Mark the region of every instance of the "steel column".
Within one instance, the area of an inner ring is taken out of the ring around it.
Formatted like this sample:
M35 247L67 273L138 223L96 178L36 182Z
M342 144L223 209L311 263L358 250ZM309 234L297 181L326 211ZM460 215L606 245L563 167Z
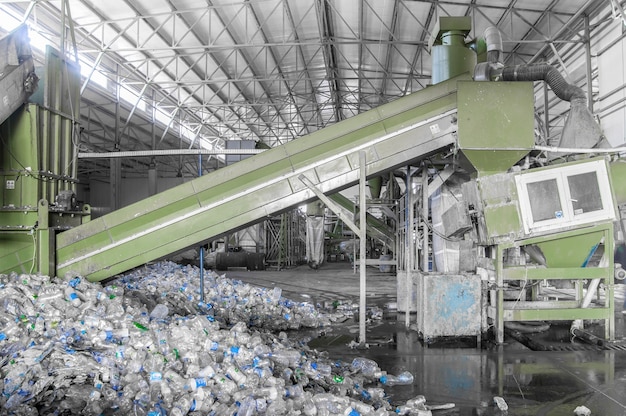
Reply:
M366 155L364 151L359 151L359 171L360 175L359 186L359 217L360 259L360 281L359 324L359 343L363 346L366 342L366 255L366 214L367 210L366 199Z

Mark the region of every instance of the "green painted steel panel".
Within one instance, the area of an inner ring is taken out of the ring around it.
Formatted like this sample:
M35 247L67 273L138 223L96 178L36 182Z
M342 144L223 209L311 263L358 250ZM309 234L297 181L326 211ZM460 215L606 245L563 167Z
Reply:
M504 310L504 321L529 321L558 320L569 320L584 319L588 320L597 319L608 319L612 311L608 308L601 308L596 307L592 308L561 308L530 310Z
M437 84L465 73L473 73L477 60L476 53L466 44L465 39L471 30L471 20L469 16L442 16L437 19L429 43L429 47L432 59L432 84Z
M501 173L477 178L483 207L484 221L487 232L487 237L490 243L500 243L513 241L521 235L522 231L522 225L519 210L518 196L513 174Z
M531 82L459 82L458 101L459 133L458 144L462 154L480 176L488 173L503 172L507 170L531 151L534 145L534 95Z
M503 268L503 280L543 280L547 279L552 280L563 280L584 279L605 278L611 275L612 271L607 268L601 267L591 267L587 268L577 267L569 267L565 268L553 267L547 268L518 267L514 268Z
M497 206L488 206L484 208L484 216L488 231L490 240L493 243L512 241L520 230L519 213L517 204L512 202L512 203L501 204Z
M617 205L621 205L626 203L626 160L619 159L615 161L612 161L609 165L611 179L613 192Z
M40 197L38 173L41 169L40 162L40 145L37 135L33 133L33 128L36 128L36 118L37 114L35 106L26 106L17 111L0 126L0 131L3 137L3 144L0 149L0 163L2 174L2 185L4 192L0 193L1 201L1 206L28 207L36 207ZM8 179L15 180L15 189L4 188ZM26 169L30 169L33 174L28 174Z
M33 266L34 242L31 235L24 233L9 233L3 235L0 241L0 274L8 274L12 272L23 273L28 273L32 270L37 271Z
M317 132L206 175L57 235L57 275L80 274L92 280L101 280L224 234L247 226L264 218L315 199L315 194L297 178L302 174L309 178L322 192L331 193L357 183L359 178L358 152L366 151L368 178L420 159L455 143L456 93L456 80L452 80L410 95Z
M537 244L541 249L546 259L548 267L582 267L584 262L596 244L600 242L605 233L599 230L598 232L564 238L541 242Z
M466 73L473 74L477 61L477 57L475 52L465 45L440 45L433 47L431 52L433 64L432 73L432 83L436 84L460 75Z

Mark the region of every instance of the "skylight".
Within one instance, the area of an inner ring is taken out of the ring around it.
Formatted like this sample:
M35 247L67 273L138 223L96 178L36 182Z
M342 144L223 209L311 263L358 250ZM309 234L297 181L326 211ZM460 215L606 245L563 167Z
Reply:
M90 83L91 82L105 89L108 87L107 77L96 69L91 75L92 67L88 62L87 64L86 60L82 57L80 57L80 69L81 75L85 78L89 77L91 73Z
M138 94L133 91L122 85L119 93L121 99L132 105L136 105L138 110L139 109L145 112L146 108L146 103Z

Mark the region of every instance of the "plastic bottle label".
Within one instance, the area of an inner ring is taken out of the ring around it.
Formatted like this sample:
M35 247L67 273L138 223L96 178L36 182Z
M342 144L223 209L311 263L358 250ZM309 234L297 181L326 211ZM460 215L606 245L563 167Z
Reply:
M150 381L162 381L162 373L160 372L150 372Z
M205 379L201 378L197 378L195 379L196 387L206 387L207 385L207 381Z

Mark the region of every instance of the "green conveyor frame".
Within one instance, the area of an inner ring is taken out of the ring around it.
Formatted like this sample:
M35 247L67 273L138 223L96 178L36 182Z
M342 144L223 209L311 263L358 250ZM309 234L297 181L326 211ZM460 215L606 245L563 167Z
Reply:
M393 245L395 241L395 231L389 226L381 220L369 213L366 213L366 233L370 236L375 238L383 242L389 246ZM336 193L328 197L335 202L347 212L351 214L355 211L355 204L350 199L339 193Z
M455 143L457 95L457 81L470 79L463 76L430 87L257 155L241 163L231 165L113 212L70 230L58 234L56 238L56 263L58 277L68 274L81 275L92 281L99 281L212 239L231 231L243 228L262 219L315 199L315 194L298 177L303 174L322 192L329 194L359 183L359 152L365 152L368 178L439 152Z

